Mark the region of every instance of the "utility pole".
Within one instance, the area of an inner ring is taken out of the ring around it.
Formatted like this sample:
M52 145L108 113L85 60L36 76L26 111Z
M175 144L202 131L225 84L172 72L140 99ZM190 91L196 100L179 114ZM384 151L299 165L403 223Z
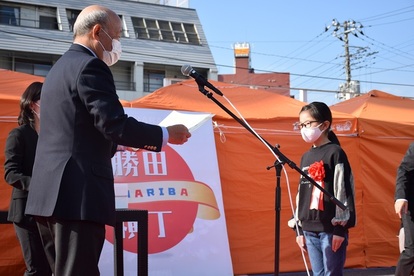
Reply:
M345 53L345 64L346 80L347 86L350 87L351 79L350 57L349 50L349 41L348 37L349 31L349 21L345 21L343 24L343 37Z
M340 40L344 42L345 58L345 64L346 82L344 85L340 85L341 95L338 96L342 99L349 99L351 96L351 92L354 96L359 95L360 91L359 90L359 86L358 84L355 90L354 84L351 79L351 61L350 63L351 56L349 50L349 34L351 34L358 38L358 33L364 35L362 31L363 27L361 23L358 23L354 21L346 21L341 24L335 19L333 19L331 25L325 28L325 32L329 30L332 27L334 27L333 36L337 37Z

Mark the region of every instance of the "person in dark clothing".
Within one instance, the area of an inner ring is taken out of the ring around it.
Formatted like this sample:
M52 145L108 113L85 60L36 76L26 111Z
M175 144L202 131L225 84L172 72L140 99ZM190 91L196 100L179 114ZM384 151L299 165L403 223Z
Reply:
M13 222L14 228L22 249L23 257L26 265L25 276L37 275L42 276L52 275L42 244L40 235L35 221L33 217L25 215L25 208L29 191L33 165L34 161L40 123L40 99L42 84L41 82L34 82L27 87L20 100L20 113L18 117L18 124L19 126L10 131L6 141L5 152L5 181L13 187L12 194L8 214L8 221Z
M123 22L116 12L99 5L91 5L81 11L74 24L74 42L52 67L45 79L42 89L42 119L34 164L31 184L33 188L29 194L26 207L26 214L34 215L53 274L59 276L100 276L99 261L105 239L105 225L114 226L116 221L114 178L111 160L118 145L156 152L160 152L167 143L180 145L186 143L192 135L184 124L173 125L165 127L141 122L126 114L117 94L113 76L109 67L118 61L122 53L121 39Z
M299 116L299 125L302 137L305 142L313 144L311 148L302 155L300 168L321 186L347 207L344 211L322 193L319 189L302 176L299 181L299 185L297 197L296 222L293 218L288 225L297 230L296 242L302 250L308 252L314 276L331 275L342 276L346 257L346 250L348 243L348 228L355 226L356 221L353 176L347 157L331 127L332 121L332 115L328 106L321 102L314 102L302 107Z
M396 268L395 276L407 276L412 274L414 267L414 223L412 213L413 215L414 208L414 143L411 143L404 156L397 170L395 194L395 201L394 205L396 214L402 219L402 224L404 231L404 248L401 253Z

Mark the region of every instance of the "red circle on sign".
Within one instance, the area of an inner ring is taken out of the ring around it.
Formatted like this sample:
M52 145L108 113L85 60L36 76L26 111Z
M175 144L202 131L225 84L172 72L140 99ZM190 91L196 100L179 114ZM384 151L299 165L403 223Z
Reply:
M190 169L183 158L174 150L170 146L165 146L162 153L155 153L141 150L132 155L119 153L115 158L121 157L121 160L116 160L115 164L123 164L120 168L114 168L115 178L115 185L118 183L130 183L135 189L139 188L139 184L144 182L150 185L152 182L159 187L160 183L166 183L163 192L172 195L180 195L188 193L188 191L183 191L179 188L171 186L171 181L195 181ZM143 202L139 202L139 198L133 203L128 203L128 209L148 210L148 251L150 254L163 252L173 247L183 240L188 233L191 232L198 210L198 202L194 202L189 200L162 200L162 196L155 197L157 200L152 201L147 198L147 191L140 191L138 194L142 195ZM124 222L124 246L124 250L135 253L137 253L137 222ZM112 227L107 227L106 238L110 243L114 244L114 235ZM118 175L120 169L130 172L135 170L130 169L132 164L136 164L136 174L134 177L133 173ZM129 197L137 195L137 193L129 189ZM127 160L130 164L124 164ZM156 193L157 189L152 190Z

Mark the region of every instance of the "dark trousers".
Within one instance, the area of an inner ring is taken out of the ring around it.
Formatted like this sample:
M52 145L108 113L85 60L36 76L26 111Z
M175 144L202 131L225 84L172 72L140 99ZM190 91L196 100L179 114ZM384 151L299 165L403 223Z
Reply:
M26 268L24 276L51 276L52 273L43 248L41 238L35 221L32 217L26 216L23 221L18 223L14 223L14 228L22 250L23 256L25 262Z
M100 256L105 238L105 225L87 221L64 220L51 217L36 217L36 221L41 235L44 248L50 265L55 276L96 276L100 275L98 265Z
M401 253L397 265L395 275L398 276L409 276L413 270L414 266L414 221L409 210L408 213L402 216L402 219L404 230L405 239L404 244L404 249Z

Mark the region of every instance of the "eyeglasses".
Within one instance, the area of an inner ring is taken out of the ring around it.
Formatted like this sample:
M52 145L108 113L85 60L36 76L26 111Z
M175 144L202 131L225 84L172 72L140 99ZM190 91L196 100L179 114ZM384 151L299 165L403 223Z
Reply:
M298 122L297 125L299 128L299 129L306 128L310 128L312 123L319 122L317 121L307 121L309 122L301 123Z

